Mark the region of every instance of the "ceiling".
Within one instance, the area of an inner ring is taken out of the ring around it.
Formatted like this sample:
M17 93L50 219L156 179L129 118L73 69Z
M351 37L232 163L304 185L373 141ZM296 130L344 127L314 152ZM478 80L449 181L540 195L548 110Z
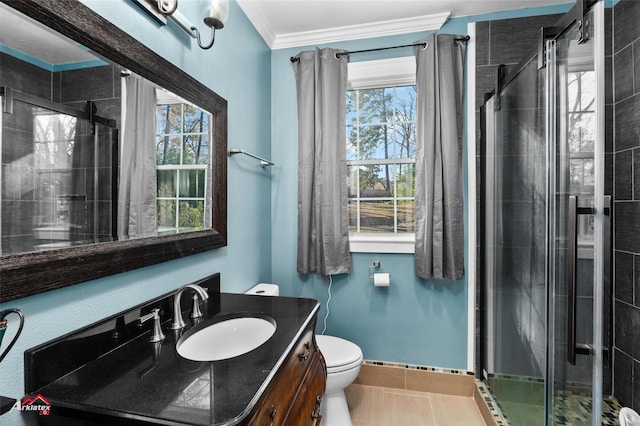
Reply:
M417 32L438 29L447 19L464 16L484 14L504 10L513 10L557 4L571 3L573 0L237 0L239 5L256 28L270 48L275 49L381 36Z
M275 49L322 44L341 41L419 32L438 29L449 19L457 17L482 14L505 10L512 10L566 3L573 0L237 0L239 5L270 48ZM0 26L0 44L52 65L78 63L95 60L95 56L82 47L38 24L0 3L2 22Z
M11 49L13 54L19 53L23 60L36 61L35 65L50 67L61 65L88 63L98 60L96 56L80 45L0 2L0 49Z

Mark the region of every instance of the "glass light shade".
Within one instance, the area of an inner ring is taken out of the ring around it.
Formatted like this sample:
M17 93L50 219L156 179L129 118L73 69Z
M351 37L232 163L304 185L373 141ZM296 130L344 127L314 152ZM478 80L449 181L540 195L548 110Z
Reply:
M212 0L211 5L209 11L209 17L214 19L218 21L222 24L226 23L228 19L229 15L229 0Z

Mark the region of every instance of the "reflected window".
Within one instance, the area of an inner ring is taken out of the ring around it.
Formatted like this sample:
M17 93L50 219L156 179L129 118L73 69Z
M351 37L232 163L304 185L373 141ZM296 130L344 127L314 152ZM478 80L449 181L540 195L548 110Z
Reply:
M209 113L191 104L178 102L162 102L156 106L156 153L157 175L157 231L162 234L200 230L206 228L207 190L211 134L210 129L211 118Z
M594 151L596 136L595 110L596 88L594 71L580 71L576 72L569 72L567 76L567 110L568 114L567 125L567 130L570 164L571 193L578 196L579 207L592 207L594 202L593 196L595 189L595 174ZM580 215L578 225L578 236L580 244L593 244L594 236L594 215Z

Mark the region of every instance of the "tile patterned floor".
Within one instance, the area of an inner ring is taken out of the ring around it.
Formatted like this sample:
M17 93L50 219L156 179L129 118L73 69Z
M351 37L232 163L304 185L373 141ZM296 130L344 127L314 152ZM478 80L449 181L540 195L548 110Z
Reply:
M545 412L544 407L544 382L538 379L505 375L492 377L488 383L479 383L478 387L498 425L526 426L544 423ZM557 396L554 411L554 425L583 426L591 423L592 401L590 396L580 392L564 391L561 395ZM618 415L620 407L616 399L603 399L601 425L606 426L612 426L619 425Z
M418 426L423 425L450 426L484 426L485 423L473 397L457 396L405 390L375 386L353 384L346 389L347 402L350 410L353 426Z

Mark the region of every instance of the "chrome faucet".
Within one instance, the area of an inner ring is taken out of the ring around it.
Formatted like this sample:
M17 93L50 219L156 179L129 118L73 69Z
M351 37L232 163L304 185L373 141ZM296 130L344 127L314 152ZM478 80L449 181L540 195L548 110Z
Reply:
M162 341L165 337L161 329L160 318L159 313L160 309L153 309L150 313L139 318L140 324L145 322L150 319L153 319L153 326L152 333L149 340L151 342L158 342Z
M185 323L182 317L181 306L181 297L183 292L187 289L191 289L195 291L194 296L194 305L191 318L196 318L202 316L199 308L197 299L198 295L202 301L207 300L209 296L205 289L196 284L188 284L178 289L175 294L174 298L173 317L173 321L170 328L174 330L185 328Z

